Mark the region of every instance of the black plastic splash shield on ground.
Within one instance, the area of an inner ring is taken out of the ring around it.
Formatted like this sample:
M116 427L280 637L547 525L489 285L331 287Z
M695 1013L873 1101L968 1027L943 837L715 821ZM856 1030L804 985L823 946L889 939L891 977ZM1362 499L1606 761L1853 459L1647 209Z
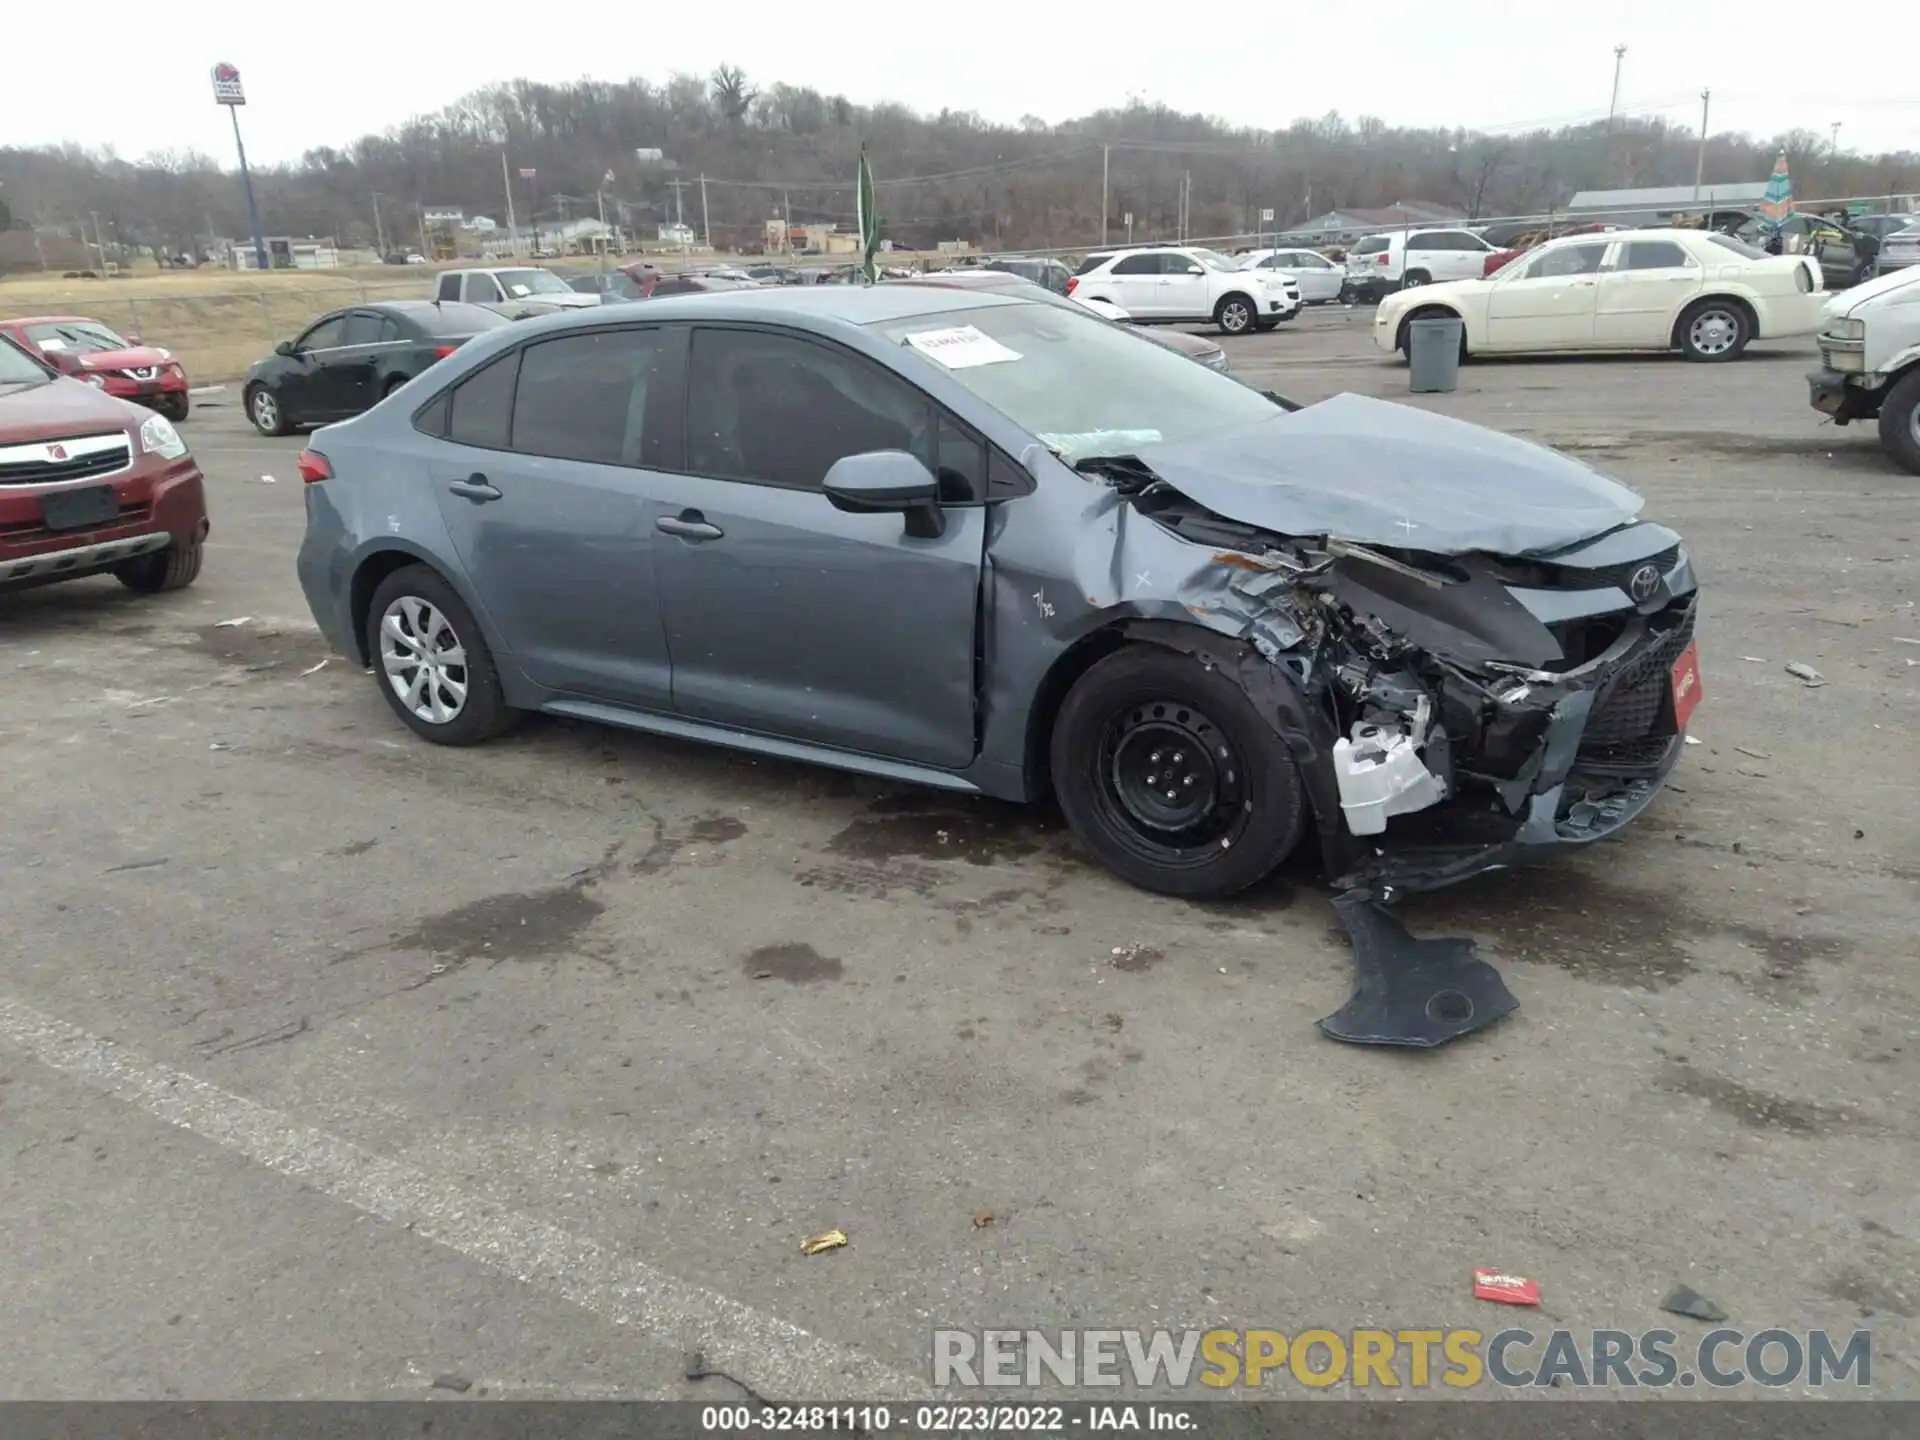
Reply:
M1328 1037L1354 1044L1435 1047L1483 1027L1519 1008L1496 969L1478 956L1473 940L1462 938L1420 939L1411 935L1397 917L1362 891L1349 891L1331 901L1352 940L1357 977L1353 995L1339 1011L1317 1022Z

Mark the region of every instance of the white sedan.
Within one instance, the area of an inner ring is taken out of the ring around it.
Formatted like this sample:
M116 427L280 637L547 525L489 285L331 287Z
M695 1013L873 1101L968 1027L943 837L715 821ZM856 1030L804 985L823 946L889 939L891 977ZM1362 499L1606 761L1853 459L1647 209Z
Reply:
M1406 353L1411 320L1452 317L1464 322L1463 354L1678 349L1686 358L1703 361L1732 361L1755 339L1810 334L1818 330L1826 295L1817 261L1801 256L1771 256L1732 237L1698 230L1652 229L1566 237L1542 245L1486 279L1450 282L1397 292L1383 300L1376 312L1374 338L1381 351Z
M1302 249L1268 250L1263 249L1250 252L1240 258L1243 269L1281 272L1297 282L1303 304L1320 304L1333 302L1340 298L1346 277L1344 268L1316 251Z

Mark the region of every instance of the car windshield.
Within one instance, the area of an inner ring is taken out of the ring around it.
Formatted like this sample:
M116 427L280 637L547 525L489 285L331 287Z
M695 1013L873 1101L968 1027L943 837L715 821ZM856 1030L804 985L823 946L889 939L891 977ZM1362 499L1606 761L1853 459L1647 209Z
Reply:
M531 295L573 293L567 283L546 270L530 268L496 271L495 276L509 297L524 298Z
M28 339L42 350L76 353L95 353L129 348L128 342L105 326L93 321L66 321L25 326L25 333Z
M0 387L28 386L46 383L51 378L45 366L28 354L8 338L0 335Z
M1266 421L1277 414L1273 403L1254 390L1160 346L1139 344L1126 330L1092 316L1045 304L1018 304L955 310L872 324L869 328L917 352L1070 463L1092 455L1147 454L1154 445L1189 440Z
M1707 237L1711 243L1733 252L1746 259L1755 260L1767 258L1767 252L1736 238L1715 232Z
M1215 251L1203 249L1196 249L1191 253L1209 268L1216 271L1229 272L1237 271L1240 267L1236 261Z

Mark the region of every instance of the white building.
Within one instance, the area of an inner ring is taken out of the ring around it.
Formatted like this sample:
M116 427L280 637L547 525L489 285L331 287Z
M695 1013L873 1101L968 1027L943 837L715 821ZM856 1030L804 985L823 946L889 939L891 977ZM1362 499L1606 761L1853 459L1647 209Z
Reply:
M692 227L683 223L671 222L660 224L657 233L659 242L663 244L690 247L696 243L696 236Z

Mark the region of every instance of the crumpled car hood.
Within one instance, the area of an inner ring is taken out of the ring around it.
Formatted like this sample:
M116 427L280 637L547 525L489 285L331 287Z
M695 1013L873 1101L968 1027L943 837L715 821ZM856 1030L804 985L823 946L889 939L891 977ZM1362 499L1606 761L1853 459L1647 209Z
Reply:
M1252 427L1195 441L1152 445L1141 458L1168 484L1221 516L1291 536L1332 536L1354 542L1446 554L1480 551L1511 556L1552 552L1613 529L1635 518L1643 503L1638 495L1579 461L1540 445L1446 416L1364 396L1343 394Z

